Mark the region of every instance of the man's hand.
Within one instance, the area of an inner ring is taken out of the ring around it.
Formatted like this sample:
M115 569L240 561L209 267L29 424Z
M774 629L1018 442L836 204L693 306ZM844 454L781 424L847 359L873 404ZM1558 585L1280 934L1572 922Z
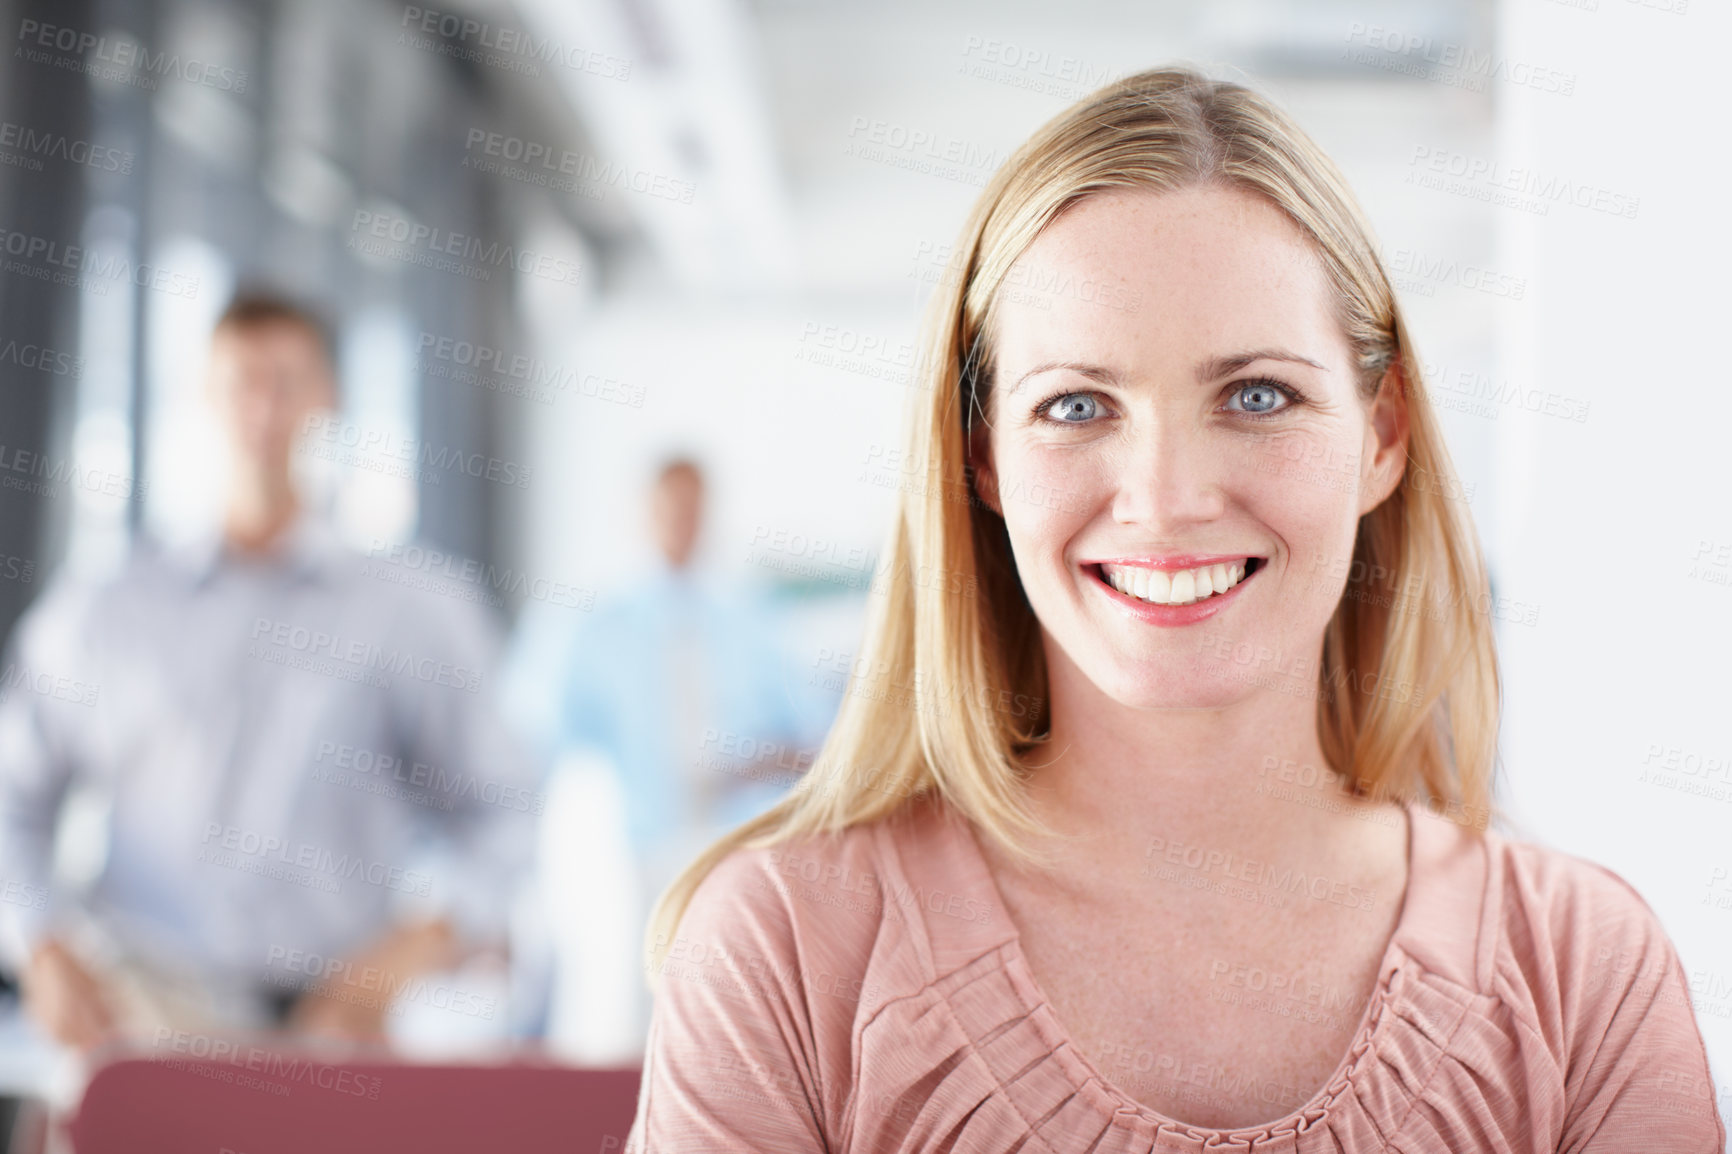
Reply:
M396 992L417 976L453 966L461 959L456 933L448 919L409 922L394 928L350 960L349 965L297 1000L286 1027L298 1033L360 1041L382 1041L384 1033L384 1019Z
M100 983L63 944L51 937L42 940L32 952L21 982L26 1011L50 1037L64 1045L83 1051L92 1050L112 1036L115 1028L114 1016Z

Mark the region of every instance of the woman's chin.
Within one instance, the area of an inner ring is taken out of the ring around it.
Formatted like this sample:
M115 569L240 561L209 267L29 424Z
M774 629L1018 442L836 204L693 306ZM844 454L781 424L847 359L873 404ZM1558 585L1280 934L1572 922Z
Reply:
M1141 710L1202 710L1227 708L1242 701L1254 692L1253 687L1223 676L1175 677L1168 675L1148 676L1128 672L1116 682L1109 696L1126 708Z

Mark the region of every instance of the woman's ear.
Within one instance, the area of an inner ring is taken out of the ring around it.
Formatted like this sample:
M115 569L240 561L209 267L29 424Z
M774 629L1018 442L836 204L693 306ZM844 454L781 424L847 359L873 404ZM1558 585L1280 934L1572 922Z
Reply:
M1361 460L1365 463L1362 470L1359 514L1363 516L1382 503L1398 486L1406 470L1409 440L1408 382L1398 360L1387 369L1369 406L1366 434Z
M996 475L991 456L990 428L983 419L975 423L968 433L968 462L974 493L982 503L1002 518L1003 514L1000 502Z

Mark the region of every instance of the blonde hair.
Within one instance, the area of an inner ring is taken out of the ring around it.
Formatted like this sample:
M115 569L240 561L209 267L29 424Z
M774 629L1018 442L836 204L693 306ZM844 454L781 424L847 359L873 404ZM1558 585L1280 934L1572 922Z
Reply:
M929 304L905 460L911 463L873 599L861 658L854 665L838 716L812 768L780 804L722 837L664 891L646 932L645 952L652 983L690 897L715 865L737 848L765 846L875 821L917 797L936 793L1012 855L1029 861L1028 835L1046 832L1025 804L1025 754L1041 741L1047 690L1040 627L1015 576L1004 522L975 497L968 460L967 430L992 366L990 334L994 302L1010 267L1048 223L1078 199L1111 189L1171 190L1208 183L1254 192L1284 212L1310 239L1331 284L1367 402L1384 386L1404 390L1409 424L1408 466L1396 491L1360 519L1348 586L1325 634L1320 682L1349 691L1318 693L1318 734L1331 765L1355 792L1459 806L1477 829L1488 819L1500 700L1487 580L1471 521L1452 494L1455 475L1401 313L1363 217L1336 167L1292 120L1256 92L1182 68L1162 68L1129 77L1094 93L1048 123L1005 162L980 197L954 249L953 270Z

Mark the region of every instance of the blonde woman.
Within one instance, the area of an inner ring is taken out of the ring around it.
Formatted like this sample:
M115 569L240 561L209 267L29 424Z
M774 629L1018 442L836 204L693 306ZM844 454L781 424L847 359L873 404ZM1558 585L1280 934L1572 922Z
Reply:
M1485 572L1402 317L1362 217L1336 168L1289 119L1247 88L1167 68L1115 83L1053 120L1011 158L984 192L957 246L957 275L934 298L908 456L915 463L844 709L800 791L710 849L664 896L646 943L656 1002L631 1150L655 1152L1331 1151L1721 1151L1724 1139L1680 961L1646 904L1612 873L1487 831L1500 701Z

